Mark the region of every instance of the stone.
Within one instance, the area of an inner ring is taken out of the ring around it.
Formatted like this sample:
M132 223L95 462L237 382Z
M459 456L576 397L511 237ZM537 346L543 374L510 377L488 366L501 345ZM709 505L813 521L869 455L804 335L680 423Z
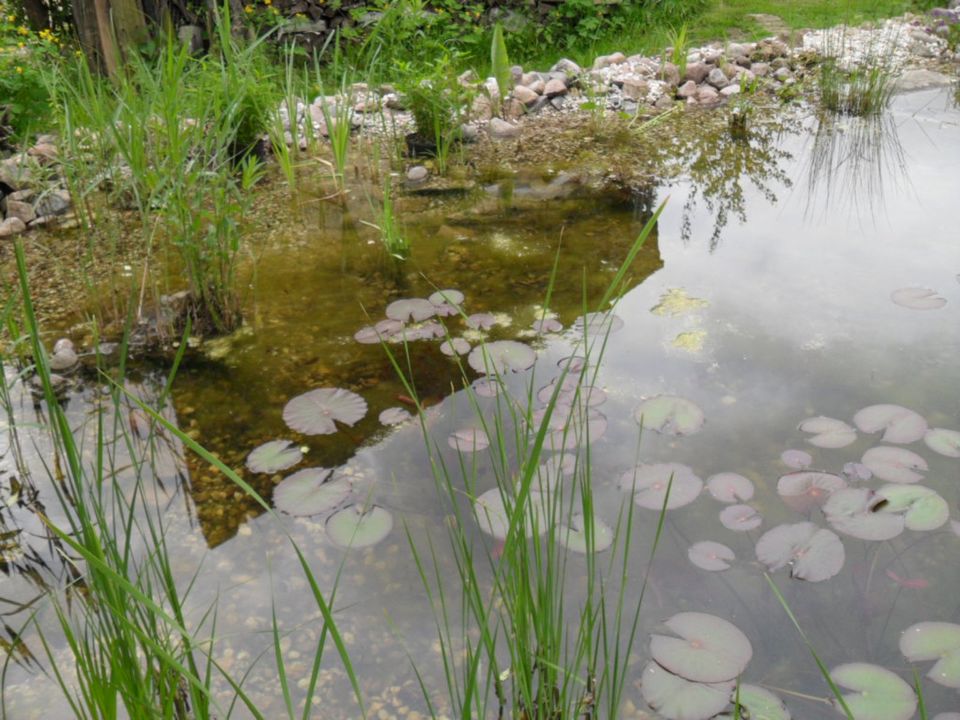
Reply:
M0 222L0 238L9 237L25 232L27 228L26 224L20 219L16 217L10 217Z
M500 118L493 117L489 122L487 127L490 137L498 140L515 138L520 135L520 129L519 127Z
M25 202L32 202L37 193L32 189L25 189L23 190L16 191L6 196L7 201L11 200Z
M544 96L538 96L537 100L527 109L528 113L534 114L551 104L551 99Z
M750 58L744 55L735 57L732 61L734 65L745 68L750 68L752 64Z
M945 87L952 84L953 80L950 76L934 71L923 69L912 69L904 72L900 77L895 80L894 86L897 91L904 92L939 87Z
M632 78L628 78L623 81L622 91L623 96L632 100L639 101L643 100L648 96L650 89L649 83L645 80Z
M684 99L688 99L693 97L696 95L698 88L697 84L693 80L689 80L682 84L677 91L677 97Z
M521 84L521 80L524 74L523 67L518 65L514 65L510 67L511 82L512 86L517 86L515 85Z
M537 78L534 82L527 86L531 90L538 94L538 95L542 95L544 91L546 82L541 79Z
M698 103L704 105L710 105L719 102L720 96L716 89L709 85L702 85L697 90L695 98Z
M69 191L60 189L42 195L34 205L35 212L39 217L61 215L67 212L71 208L72 200Z
M475 97L471 106L470 116L475 119L484 120L489 120L493 115L493 105L490 99L484 95L479 95Z
M733 80L744 69L734 64L728 63L720 68L728 80Z
M699 84L705 81L711 70L710 66L702 62L694 62L687 65L684 79Z
M720 90L720 94L725 97L729 97L741 93L740 86L736 84L732 84L727 86Z
M758 77L763 77L767 76L770 72L770 67L767 63L763 63L757 62L758 63L753 63L750 69L753 74Z
M746 45L735 43L730 43L726 49L726 56L729 58L733 58L741 56L746 56L750 50Z
M660 71L659 76L662 80L670 85L675 86L679 85L681 80L679 70L676 65L670 62L665 62Z
M620 52L616 52L609 55L602 55L597 57L594 61L592 67L594 70L598 70L615 65L623 63L626 61L626 56Z
M480 135L479 130L475 124L471 123L465 123L460 126L460 140L464 143L472 143L477 141Z
M706 80L708 84L719 90L725 87L729 84L729 80L724 72L719 68L715 68L709 72Z
M34 185L34 176L26 153L19 153L8 158L0 162L0 181L14 190L22 189Z
M479 78L477 74L474 70L470 69L458 76L457 81L462 86L470 86L479 82Z
M526 112L526 105L518 99L511 97L503 104L503 117L509 120L516 120L523 116Z
M769 62L776 58L780 58L786 56L789 52L789 48L786 43L776 39L770 38L759 41L751 54L751 58L756 61Z
M774 78L779 81L784 82L788 80L793 78L792 72L786 67L782 67L777 69L774 73Z
M711 64L717 64L723 55L722 51L716 48L707 48L702 51L704 62Z
M654 104L654 108L660 111L664 111L668 110L672 108L674 104L674 100L671 96L667 94L663 94L658 98Z
M193 55L199 54L203 49L204 45L203 40L203 27L196 25L183 25L177 29L177 36L182 45L186 45L190 54Z
M414 183L419 183L425 181L429 176L429 172L427 168L421 165L416 165L407 170L406 177L407 181Z
M487 95L495 102L500 99L500 93L499 86L495 78L489 77L483 81L483 88Z
M561 72L568 77L574 77L582 73L581 67L573 61L567 58L563 58L553 65L550 70L552 72Z
M551 106L558 110L563 110L566 106L565 100L563 96L557 96L549 99Z
M382 100L383 106L389 109L400 111L406 110L407 106L402 95L394 92L383 95Z
M7 218L19 218L25 224L31 222L36 216L33 206L27 202L13 200L6 198L4 203Z
M49 143L42 143L38 142L26 152L29 155L47 163L52 163L58 159L58 150L55 144Z
M537 72L525 72L521 77L520 84L531 88L536 82L544 82L541 73Z
M566 94L568 90L566 83L558 79L554 78L546 83L544 89L543 94L549 98L557 97Z
M513 90L512 94L514 98L520 101L525 106L530 106L539 98L539 94L531 89L523 85L517 85Z

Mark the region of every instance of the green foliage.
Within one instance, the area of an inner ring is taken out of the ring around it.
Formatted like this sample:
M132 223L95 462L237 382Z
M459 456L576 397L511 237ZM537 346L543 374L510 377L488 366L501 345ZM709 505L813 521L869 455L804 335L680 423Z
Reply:
M461 127L476 91L459 83L455 72L448 63L440 61L430 76L409 80L402 86L420 138L434 142L437 168L441 174L446 172L449 155L454 145L460 139Z
M17 13L4 3L0 3L0 124L9 123L17 136L29 130L44 130L36 127L37 122L49 114L49 97L43 81L44 70L58 60L60 52L60 39L48 29L35 34L22 22Z
M506 98L511 89L511 77L510 64L502 26L498 23L494 27L491 45L491 65L493 76L496 80L500 98Z

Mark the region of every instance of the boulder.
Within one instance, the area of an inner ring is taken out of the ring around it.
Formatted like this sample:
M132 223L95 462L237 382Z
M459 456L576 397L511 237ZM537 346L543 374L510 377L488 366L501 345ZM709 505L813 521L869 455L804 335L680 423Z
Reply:
M709 73L705 81L710 85L719 90L725 87L729 84L729 80L725 73L719 68L714 68Z
M9 237L25 232L27 228L26 224L20 219L16 217L10 217L0 222L0 238Z
M553 65L550 70L552 72L561 72L568 77L573 77L582 73L582 69L578 64L571 60L566 58L563 58Z
M531 87L538 82L544 82L542 75L538 72L528 72L522 74L519 84L529 87Z
M702 85L697 90L695 98L698 103L704 105L710 105L718 103L720 100L720 96L717 90L713 87L709 85Z
M545 84L543 93L547 98L552 98L567 94L568 90L566 83L558 79L554 78Z
M15 190L31 187L34 183L34 175L28 157L26 153L19 153L8 158L0 162L0 181Z
M530 106L539 98L539 94L533 90L523 85L517 85L512 92L513 97L519 101L525 106Z
M684 77L685 80L692 81L697 84L704 82L711 70L711 67L705 63L701 62L695 62L693 63L688 63Z
M622 88L622 93L624 97L637 101L642 101L648 96L650 89L649 83L645 80L634 78L628 78L623 81Z
M543 94L546 84L544 80L538 78L534 82L527 86L531 90L539 95Z
M684 99L688 99L696 95L698 88L697 84L693 80L689 80L682 84L677 91L677 97Z
M34 206L37 216L43 217L61 215L67 212L71 208L72 200L68 190L58 189L41 195Z
M29 223L36 217L36 213L32 205L27 202L13 200L6 198L4 203L7 218L19 218L25 224Z
M490 137L497 140L515 138L520 135L520 128L513 124L502 119L494 117L489 122L487 128Z
M616 52L612 54L599 56L594 60L592 67L594 70L598 70L625 62L627 58L622 52Z

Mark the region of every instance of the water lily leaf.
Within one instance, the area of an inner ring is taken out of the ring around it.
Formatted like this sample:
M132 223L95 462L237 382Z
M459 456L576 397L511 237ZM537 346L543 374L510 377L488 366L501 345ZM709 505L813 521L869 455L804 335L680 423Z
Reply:
M953 458L960 458L960 432L952 430L940 428L929 429L924 436L924 442L931 449L939 454Z
M489 398L496 397L501 392L501 385L499 381L495 378L481 378L475 381L472 385L472 389L476 395Z
M464 339L459 337L443 342L440 346L440 351L446 356L464 355L470 352L472 346Z
M748 479L736 473L726 472L713 475L707 479L707 489L713 498L724 503L732 503L748 501L754 496L754 484Z
M838 476L827 473L811 471L800 471L782 476L778 481L777 491L787 505L798 512L808 512L815 507L823 505L832 493L847 486L846 482Z
M654 662L649 662L644 669L641 678L641 693L645 702L661 716L667 720L707 720L723 710L727 706L730 693L735 683L731 681L717 684L705 684L688 681L666 670Z
M405 327L390 336L389 341L396 344L413 342L423 340L430 340L447 336L446 327L435 321L430 321L415 326Z
M403 423L409 420L413 417L406 409L399 407L392 407L384 410L379 414L378 419L381 424L386 425L395 425Z
M541 388L536 395L539 402L548 403L552 400L556 391L556 402L570 405L576 400L589 406L593 407L601 405L606 402L607 396L606 392L600 388L594 386L582 384L580 376L567 374L561 382L558 377ZM560 387L559 391L555 390L559 381Z
M547 317L533 321L532 328L537 334L557 333L563 330L563 324L555 318L551 318Z
M403 322L421 322L436 315L436 306L428 300L419 298L396 300L388 305L385 312L387 318Z
M908 720L913 717L917 707L917 698L913 688L896 674L885 668L867 663L855 662L841 665L833 669L830 674L831 679L839 686L855 692L842 696L855 720ZM842 713L842 709L834 699L833 704Z
M856 441L856 430L843 421L823 416L816 416L804 420L799 424L798 429L803 432L813 434L807 441L812 445L823 448L843 448Z
M784 465L793 469L800 470L805 469L811 465L813 461L812 455L804 451L795 449L788 449L781 454L781 460Z
M575 320L573 327L575 331L586 334L589 337L605 336L621 329L624 325L623 319L611 312L592 312L580 317Z
M634 416L644 429L653 430L661 434L674 435L690 435L699 431L704 423L704 415L702 410L692 402L681 397L670 395L659 395L642 401L634 412Z
M641 693L645 702L657 712L657 716L670 720L706 720L717 717L717 708L726 707L725 696L729 694L729 689L735 685L731 682L708 684L691 682L677 676L662 668L654 662L650 662L644 669L641 679Z
M306 468L286 477L273 491L273 501L276 508L288 514L296 516L308 516L328 512L341 504L350 496L352 489L350 482L344 478L330 481L332 470L325 468Z
M570 519L570 526L558 526L558 541L569 550L583 554L587 553L587 538L584 528L584 515L575 513ZM593 552L603 552L611 546L614 538L614 534L612 528L594 515L593 526Z
M863 433L875 433L883 430L882 441L898 444L904 444L911 443L922 438L928 429L927 421L916 412L900 406L891 404L880 404L861 409L854 417L854 423Z
M724 508L719 515L721 523L727 528L731 530L745 532L759 527L762 523L762 518L758 512L751 506L743 504L736 504Z
M351 426L364 417L367 411L367 403L362 397L348 390L337 388L319 388L293 398L285 406L283 412L283 420L293 430L309 435L331 434L337 431L335 420Z
M702 541L694 544L688 549L688 557L695 566L710 571L720 571L729 569L731 562L735 560L735 552L727 546L713 541Z
M683 678L694 682L715 683L734 679L744 670L752 656L752 646L746 635L730 622L713 615L696 612L681 612L664 621L664 625L679 637L673 637L655 634L651 636L650 649L652 657L660 666Z
M835 530L858 539L877 541L892 539L903 532L904 520L902 516L888 513L874 512L878 503L882 500L873 490L866 488L845 488L833 493L822 508L826 519Z
M873 472L866 466L861 463L851 462L846 462L843 467L842 472L845 477L854 482L865 482L869 480L873 477Z
M947 622L927 621L914 624L905 630L901 636L899 644L901 652L911 662L937 661L926 676L937 683L950 688L960 688L960 625Z
M342 547L361 548L371 546L381 541L389 535L393 527L393 517L388 511L378 506L374 506L365 511L361 505L351 505L335 513L328 518L325 527L326 533L334 543Z
M876 492L879 500L875 513L903 514L906 528L916 531L930 531L943 526L949 519L949 505L938 493L927 487L914 485L887 485Z
M501 340L488 343L475 347L468 356L468 364L477 372L483 374L493 373L498 374L523 371L532 367L536 359L536 354L532 348L520 342L508 340Z
M592 442L602 437L606 432L608 425L606 417L600 412L594 408L584 410L567 405L556 405L549 424L551 430L544 437L544 448L556 451L571 450L586 443L588 439ZM533 414L535 424L533 428L534 433L538 430L539 424L543 419L545 410L539 410Z
M917 454L903 448L884 446L879 446L866 450L861 462L878 478L889 482L904 483L914 483L924 479L920 472L926 472L929 468L925 459Z
M469 315L465 322L468 328L479 330L489 330L497 323L497 319L492 313L477 313Z
M505 507L502 494L499 488L495 487L479 495L474 502L474 512L478 525L483 532L499 540L504 540L508 535L510 517ZM532 537L535 523L538 534L543 534L547 528L545 517L543 495L532 489L527 496L527 509L523 515L525 526L525 534L527 538Z
M447 305L455 307L459 307L464 302L465 296L461 291L453 289L443 289L433 293L428 297L428 301L436 307Z
M489 447L490 441L485 431L481 428L466 428L451 433L448 438L448 445L455 450L462 453L467 452L477 452L485 449Z
M618 483L621 490L633 493L634 501L640 507L657 510L662 509L669 488L669 498L665 509L675 509L692 503L699 495L703 488L703 482L688 466L677 463L659 463L657 464L640 464L622 474Z
M894 291L891 295L891 300L896 304L909 309L918 310L932 310L941 308L946 305L947 300L939 295L933 290L925 288L913 287L906 287Z
M738 690L735 690L730 702L735 702L738 693L740 707L745 709L749 712L740 714L741 720L791 720L791 715L780 698L764 688L749 684L741 684Z
M377 344L389 340L404 328L403 323L397 320L387 319L379 322L372 326L366 326L355 333L354 338L358 343L365 344Z
M246 458L246 466L253 473L275 473L289 468L300 462L303 457L301 450L290 441L284 440L275 440L264 443L253 450Z
M569 374L573 374L582 373L587 367L587 361L585 357L577 355L574 355L563 358L556 363L559 368L567 370Z
M845 556L844 547L838 536L830 530L820 528L811 522L778 525L762 535L756 546L757 559L773 572L787 566L791 566L791 576L811 582L819 582L837 575L843 567Z

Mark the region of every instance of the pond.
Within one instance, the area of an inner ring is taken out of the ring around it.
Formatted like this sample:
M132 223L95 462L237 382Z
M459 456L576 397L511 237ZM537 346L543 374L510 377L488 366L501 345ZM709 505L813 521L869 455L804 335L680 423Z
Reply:
M166 434L152 442L151 504L162 510L173 566L185 584L197 574L188 599L197 621L216 604L216 655L226 670L247 676L243 684L266 718L286 715L273 655L272 612L277 612L294 702L302 702L322 621L286 534L298 543L325 591L338 579L335 615L372 717L428 717L415 666L439 715L450 714L435 615L410 548L416 546L460 613L459 574L446 532L453 516L474 521L465 535L497 556L497 542L476 526L468 500L495 487L497 474L521 453L508 423L506 447L469 451L484 423L490 431L507 402L466 391L484 360L458 363L440 351L441 338L386 344L423 399L427 445L418 421L385 427L377 418L390 407L416 411L383 346L356 342L354 334L383 319L391 302L450 288L463 293L462 312L442 319L451 336L523 343L537 352L532 368L515 346L505 387L524 403L572 365L564 359L584 352L582 315L599 301L635 240L661 201L665 207L625 278L614 322L587 322L590 348L589 444L551 433L546 445L576 452L579 478L589 466L596 517L614 528L634 501L624 593L635 600L648 578L624 694L624 717L711 717L729 708L694 699L686 716L657 694L658 672L683 685L667 694L691 699L690 683L740 681L776 692L795 719L838 718L828 687L784 606L790 610L827 668L869 662L913 683L912 666L924 677L933 663L908 661L900 647L901 632L921 621L960 623L960 434L960 253L955 218L960 160L960 113L949 91L931 90L897 96L888 114L874 121L796 116L789 123L757 121L750 141L732 139L723 127L679 148L676 177L639 194L596 191L570 169L520 173L458 194L405 193L399 209L413 252L405 264L386 260L361 219L370 213L363 198L336 207L308 188L295 209L278 208L260 247L244 331L189 352L166 403L167 416L269 498L286 476L308 467L332 468L351 496L312 516L267 515L222 474ZM42 463L48 454L28 390L7 369L18 436L0 439L7 632L22 626L35 606L48 628L57 624L52 609L33 601L49 577L63 572L36 516L37 502L50 509L56 503ZM699 675L662 645L671 633L708 652L721 631L705 615L731 622L749 641L742 672ZM67 717L68 710L50 702L52 681L25 655L6 669L8 717ZM291 430L287 402L316 388L343 388L363 398L364 414L349 395L322 409L351 422L326 435ZM313 700L318 718L359 717L348 677L333 651L327 651ZM366 548L343 549L329 511L346 502L384 510ZM291 441L304 457L290 469L256 473L245 467L250 450L276 438ZM69 391L68 415L89 434L102 388L92 378ZM960 673L922 681L927 712L956 711ZM163 390L163 369L144 361L129 373L128 387L152 403ZM569 553L568 610L573 618L590 568L583 555ZM440 458L451 473L456 509L436 483L430 461ZM650 562L666 485L671 485L662 531ZM604 569L624 552L617 547L598 556ZM17 490L26 475L35 477L36 495ZM136 407L117 419L137 425ZM117 473L129 486L135 474L123 466ZM845 676L849 693L868 688ZM960 644L940 654L960 660Z

